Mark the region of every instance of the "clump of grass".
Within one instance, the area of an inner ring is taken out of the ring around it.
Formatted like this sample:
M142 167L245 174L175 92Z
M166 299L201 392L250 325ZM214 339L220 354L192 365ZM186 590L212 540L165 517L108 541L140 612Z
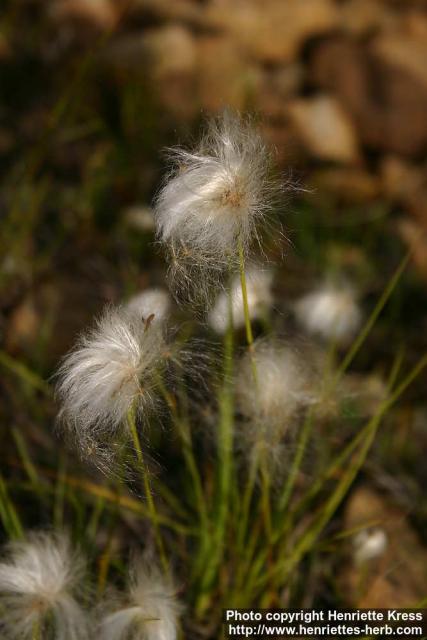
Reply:
M342 379L366 341L377 318L396 289L409 259L405 256L356 336L362 316L349 290L336 297L329 290L300 301L296 312L304 327L323 338L322 347L306 338L300 350L284 331L276 332L271 277L258 277L255 297L247 263L252 245L260 245L282 187L272 176L271 157L260 137L244 119L228 114L210 125L208 136L194 153L179 151L173 155L180 166L170 174L157 199L158 237L165 243L173 276L174 293L203 303L205 314L222 337L221 348L211 350L205 325L185 323L170 337L166 330L167 304L162 318L156 318L157 297L134 300L128 307L110 308L63 362L59 371L60 415L79 450L90 451L108 479L92 478L86 468L71 472L60 457L56 470L34 464L26 442L16 434L19 463L27 474L25 490L53 513L58 530L67 518L77 539L84 541L96 590L83 603L105 638L175 638L179 632L180 600L185 604L184 628L195 624L213 638L220 624L222 607L283 606L282 594L291 588L307 556L316 552L317 544L363 466L385 416L427 364L427 355L402 375L403 360L399 353L391 369L385 396L356 432L340 409ZM131 544L151 553L151 559L136 567L126 588L119 589L126 571L120 551L124 525L137 532ZM0 482L0 516L9 537L25 537L27 528L4 482ZM316 457L318 440L337 435L324 427L332 397L345 435L338 450L331 446ZM0 363L36 393L50 394L49 386L22 365L0 353ZM114 467L104 451L114 451L135 473L127 474ZM255 336L253 321L259 310L253 299L260 300L265 319L261 336ZM219 308L207 309L214 290L221 289ZM106 586L115 582L119 591L111 601ZM50 634L55 628L55 618L42 623ZM152 461L155 453L163 459L161 472ZM31 639L39 640L39 625L33 626ZM207 351L220 353L216 358L206 358ZM354 336L346 351L340 345Z

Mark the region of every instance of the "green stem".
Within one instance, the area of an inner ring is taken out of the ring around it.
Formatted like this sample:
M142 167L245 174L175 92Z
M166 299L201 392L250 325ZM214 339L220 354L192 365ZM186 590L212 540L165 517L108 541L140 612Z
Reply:
M49 384L45 382L42 378L32 371L24 364L13 358L3 351L0 351L0 364L11 371L30 386L47 395L50 395L51 391Z
M243 548L248 523L250 506L255 484L258 464L256 458L252 458L249 470L249 475L242 501L241 506L240 518L239 522L238 541L239 547Z
M313 525L301 536L284 565L279 562L273 573L279 576L283 569L287 577L300 560L313 546L324 528L330 520L343 500L365 461L374 440L382 419L386 413L427 365L427 355L426 353L403 381L388 398L382 403L377 412L370 420L362 431L363 437L359 450L354 455L352 461L347 464L344 474L330 497L315 519ZM359 433L354 440L359 440Z
M66 488L66 459L62 451L59 456L58 466L57 481L55 489L55 494L53 508L53 521L57 529L61 530L63 525L64 507Z
M296 515L304 511L308 504L322 489L325 485L327 480L331 479L364 439L366 427L360 431L353 439L337 456L328 468L312 485L307 493L292 510L286 530L289 530ZM387 386L389 392L391 395L394 384L402 363L403 354L400 350L396 357L391 370ZM282 535L285 533L282 529Z
M255 521L254 525L251 529L251 534L245 542L245 545L239 548L239 562L236 568L236 573L234 581L234 587L239 602L242 595L246 590L247 584L247 577L255 560L256 548L260 538L261 533L260 528L260 523ZM267 550L263 559L263 564L267 557ZM262 522L262 527L265 525ZM238 605L243 607L245 605Z
M219 401L220 417L218 435L218 487L216 507L216 526L214 536L214 549L207 549L211 552L206 559L207 565L201 583L200 595L197 609L200 616L208 605L208 594L214 580L224 552L226 528L228 519L231 490L231 483L233 475L233 466L232 462L233 444L234 403L232 383L233 369L233 353L234 349L231 286L229 286L229 323L224 339L223 387L220 394Z
M308 412L301 430L300 436L298 441L297 450L293 460L291 468L285 485L284 490L279 499L279 509L283 512L288 504L300 467L313 425L313 412L312 410Z
M107 531L107 541L104 549L98 560L97 591L97 595L100 596L104 593L106 586L111 563L113 549L113 545L118 513L118 505L116 501L113 510L110 515Z
M267 462L264 455L260 469L261 485L261 503L266 535L269 542L271 545L272 537L272 520L271 515L270 492L271 485L270 481L270 477L267 466Z
M247 575L245 583L248 589L254 591L265 586L272 577L277 579L277 584L281 584L304 555L309 551L345 496L367 456L383 417L414 380L427 365L427 353L406 377L382 404L375 415L355 437L345 450L328 470L327 475L323 476L321 485L325 483L326 479L337 472L342 465L347 464L343 468L344 476L323 508L318 511L318 516L314 518L313 524L300 538L292 550L291 554L285 558L284 562L278 561L275 568L271 571L266 573L264 569L268 554L265 549L261 552L256 560L252 562L251 572ZM292 514L293 518L286 520L285 527L278 527L275 532L274 543L279 543L283 549L283 540L286 534L290 529L296 513L302 510L306 511L306 501L304 500ZM346 461L360 444L359 454L355 453L353 457L353 463ZM320 490L321 486L317 486L317 494Z
M40 495L42 491L40 480L36 469L32 461L24 438L20 430L16 427L12 427L11 432L15 441L16 447L26 473L30 481L34 493Z
M239 261L240 277L241 287L243 302L243 306L245 323L246 335L248 346L251 347L254 341L251 323L250 316L247 292L247 287L245 269L245 260L243 248L241 240L238 244L239 257Z
M100 519L101 515L105 508L106 500L102 497L97 497L94 506L92 510L92 514L89 521L87 528L87 534L93 545L95 540L98 529Z
M334 379L334 386L337 384L355 357L368 336L378 317L394 290L405 270L411 255L409 251L400 263L383 292L367 321L345 357L338 370Z
M135 449L137 460L140 466L140 470L149 512L154 531L155 538L163 570L167 573L169 570L169 566L166 555L158 521L158 516L153 497L150 483L149 472L146 466L139 437L136 425L135 414L135 410L133 407L128 411L127 418L128 425L132 437Z
M8 534L11 539L22 539L24 536L24 531L18 514L8 492L6 483L0 473L0 516L3 522L5 528Z
M242 242L239 240L238 246L240 277L243 305L246 333L246 338L250 353L252 371L255 387L255 393L258 393L259 382L257 369L253 349L253 345L254 341L251 323L248 300L245 266L245 259ZM262 493L261 497L262 505L262 509L266 534L270 538L272 533L271 524L270 486L270 481L268 477L268 471L264 464L261 470L261 478L262 482L261 487ZM247 499L249 504L251 503L254 485L251 481L251 489Z
M253 335L250 316L247 292L247 287L245 267L245 260L242 242L239 239L238 247L239 259L240 278L243 306L247 344L250 350L251 363L253 376L256 388L258 385L258 381L255 361L253 355L252 349L254 340ZM258 454L253 460L250 466L249 479L243 501L243 515L240 530L241 541L243 541L245 535L248 518L249 510L255 485L258 467Z
M232 474L233 427L234 407L234 402L232 386L233 366L233 352L234 348L233 331L233 321L231 291L230 288L229 297L229 318L228 329L226 333L224 347L224 376L223 389L221 395L221 405L220 440L219 444L220 450L220 467L219 490L219 513L221 526L217 529L220 536L225 530L226 521L229 505L230 489Z
M327 388L326 390L329 394L335 388L367 337L380 313L394 290L408 263L411 254L408 253L401 262L392 277L358 337L355 341L331 382L327 382ZM332 476L335 471L345 459L349 457L353 451L363 439L364 430L362 431L337 458L327 473L315 482L308 493L297 507L296 511L317 493L327 478ZM298 449L291 472L290 478L294 484L294 468L300 464L300 459L307 443L308 435L305 428L301 436L302 440L303 449ZM283 511L285 504L289 501L290 493L288 486L286 486L280 502L281 508ZM330 372L335 352L336 346L337 345L333 344L327 360L327 368ZM330 375L325 375L326 381ZM310 425L306 425L308 429Z
M41 627L40 622L39 620L35 620L33 624L32 633L32 640L41 640Z
M159 388L168 406L172 416L173 421L177 429L182 444L184 457L192 482L201 524L203 529L207 529L208 518L201 476L198 468L194 454L193 445L190 428L186 422L178 413L174 399L166 388L161 377L158 381Z
M182 444L184 458L192 483L193 490L199 516L201 536L200 536L201 542L198 555L194 562L193 573L193 578L198 577L206 561L206 554L209 553L210 545L210 536L208 512L204 495L202 479L195 459L193 447L193 442L190 429L187 421L179 415L177 409L175 401L160 378L158 381L159 388L168 406Z

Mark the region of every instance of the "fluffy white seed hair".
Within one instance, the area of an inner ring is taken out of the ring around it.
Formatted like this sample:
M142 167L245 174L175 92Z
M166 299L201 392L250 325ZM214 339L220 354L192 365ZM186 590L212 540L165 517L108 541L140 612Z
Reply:
M105 614L101 621L99 638L103 640L176 640L179 616L181 607L176 598L174 586L170 580L161 574L157 567L150 566L142 560L137 563L136 568L131 574L128 592L127 601L124 606L112 613Z
M316 401L314 373L306 358L294 346L275 338L256 341L252 350L244 355L237 370L235 387L237 408L245 420L240 430L240 441L243 451L250 456L266 457L272 470L276 468L276 463L283 463L282 456L298 424L302 409Z
M382 556L386 550L388 545L388 540L386 532L381 528L377 527L369 530L367 529L363 529L353 536L353 540L354 552L353 556L355 564L360 565Z
M171 355L165 340L162 323L156 323L152 317L144 318L135 310L118 307L106 309L91 331L81 336L74 349L65 357L58 372L57 395L61 403L59 419L66 426L85 455L89 455L99 442L113 435L125 424L127 412L133 407L143 417L156 405L156 375L166 363Z
M305 361L293 347L274 338L256 341L251 352L246 353L240 363L236 383L236 397L239 409L242 414L258 422L267 422L286 425L286 421L296 413L300 407L306 405L312 397L310 390L310 370ZM256 370L256 385L254 379L254 365Z
M139 313L142 317L147 318L152 314L154 314L154 321L161 321L166 320L170 310L171 304L171 299L168 291L159 287L151 287L135 295L129 299L126 305L127 309Z
M338 344L345 344L354 336L361 324L362 316L354 291L351 286L343 284L339 285L328 283L302 297L295 305L295 312L297 320L304 329L311 334L316 335L326 341L334 341Z
M254 241L260 243L259 225L264 226L280 191L280 185L272 176L272 160L271 155L258 132L254 129L249 119L244 119L226 110L220 117L209 122L206 133L196 149L188 151L179 148L170 150L174 166L155 202L155 217L158 237L169 247L171 258L171 276L179 281L178 286L191 286L191 277L208 278L210 284L221 269L226 268L237 258L239 243L246 254Z
M247 297L250 316L252 320L259 318L269 310L273 303L272 287L273 273L269 270L262 269L257 266L250 266L246 271ZM208 317L208 322L212 329L218 333L223 334L227 330L229 319L229 294L223 290L219 295L213 307L210 311ZM240 277L236 276L233 280L231 287L232 313L234 327L239 328L244 326L245 321L243 301L241 286Z
M89 637L89 625L86 613L75 597L77 590L81 591L84 574L84 562L76 552L72 552L68 539L63 536L38 533L31 536L27 541L10 544L6 555L0 563L0 630L4 629L6 639L14 640L32 640L36 628L43 640L51 639L60 640L84 640Z

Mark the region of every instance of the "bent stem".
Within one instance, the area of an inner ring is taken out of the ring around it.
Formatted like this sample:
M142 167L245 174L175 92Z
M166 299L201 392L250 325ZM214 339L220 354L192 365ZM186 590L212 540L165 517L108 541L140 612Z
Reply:
M128 412L127 417L127 421L134 445L137 459L139 464L147 502L149 515L153 526L155 538L163 570L167 573L169 571L169 567L160 530L158 516L154 502L148 470L146 466L138 433L136 425L135 414L135 409L133 406Z

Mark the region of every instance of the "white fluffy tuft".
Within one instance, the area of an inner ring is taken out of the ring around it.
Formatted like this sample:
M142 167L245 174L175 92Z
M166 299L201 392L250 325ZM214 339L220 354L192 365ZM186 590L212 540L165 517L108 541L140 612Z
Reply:
M334 341L338 344L346 344L355 334L361 324L362 314L357 302L354 291L350 286L326 284L318 289L302 297L295 305L295 312L297 320L306 331L321 338L326 341Z
M130 579L127 602L123 607L112 613L106 614L101 621L99 637L103 640L176 640L177 636L178 621L181 607L177 601L174 588L171 582L161 574L156 567L149 566L144 562L140 561Z
M383 555L387 548L388 544L388 540L386 532L381 528L377 527L372 529L363 529L353 536L353 540L354 552L353 557L356 564L361 565L366 563Z
M255 341L253 349L242 357L236 376L236 405L244 420L239 433L239 439L242 450L251 458L263 459L271 470L276 470L280 462L283 468L283 455L299 423L303 409L316 401L314 372L309 363L295 348L277 339ZM256 374L256 383L254 379L254 370Z
M243 415L259 423L281 424L285 429L287 420L293 417L300 407L306 405L310 400L309 369L296 350L278 340L270 339L257 341L252 351L245 354L240 364L236 384L236 395L239 409ZM253 364L256 370L256 385L254 381Z
M75 347L65 358L58 372L57 395L62 405L59 418L67 427L86 456L105 438L111 437L125 422L127 413L133 406L142 416L150 411L156 403L156 373L160 371L170 356L164 336L162 324L145 319L133 309L119 308L107 308L90 332L82 336Z
M175 167L156 198L155 215L158 237L170 248L172 277L179 280L178 285L188 289L190 285L202 287L202 283L191 282L194 275L207 278L210 285L220 270L225 269L237 258L239 242L246 254L254 241L260 241L258 230L274 207L281 186L272 177L272 158L264 143L249 121L226 111L222 116L210 122L207 131L200 144L193 152L177 148L170 153Z
M246 271L247 297L250 316L252 320L259 318L268 311L273 302L272 289L273 273L269 270L264 270L256 266L251 266ZM229 295L226 291L222 291L219 295L215 303L208 316L208 322L212 329L218 333L222 334L227 330L229 313ZM241 287L240 276L236 276L233 280L231 287L233 326L237 328L243 327L245 322L243 300Z
M161 321L166 320L170 310L171 304L171 299L168 291L159 287L151 287L131 297L126 304L126 308L137 313L146 318L150 315L154 313L154 321Z
M10 544L9 549L9 557L0 563L0 604L1 616L0 629L4 625L6 637L15 640L31 639L35 628L40 629L40 635L43 639L54 638L58 640L84 640L89 637L89 627L87 615L74 596L81 583L84 573L84 563L79 555L72 552L67 538L45 534L34 534L28 541Z

